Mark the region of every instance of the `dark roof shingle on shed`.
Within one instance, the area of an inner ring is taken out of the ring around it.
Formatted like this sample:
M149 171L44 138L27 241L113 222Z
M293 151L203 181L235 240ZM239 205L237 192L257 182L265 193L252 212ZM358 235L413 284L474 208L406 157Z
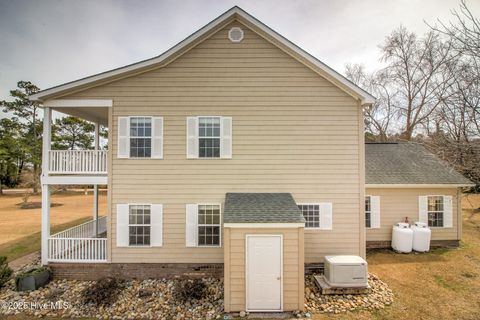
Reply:
M225 198L224 223L306 223L301 211L290 193L227 193Z
M396 143L366 143L365 147L366 173L366 184L465 184L469 185L473 183L456 171L446 163L430 152L423 146L417 143L411 142L400 142Z

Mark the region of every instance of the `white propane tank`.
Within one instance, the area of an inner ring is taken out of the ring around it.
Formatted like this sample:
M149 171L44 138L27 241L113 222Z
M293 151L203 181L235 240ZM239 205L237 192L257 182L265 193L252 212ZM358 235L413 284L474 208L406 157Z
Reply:
M431 231L427 223L417 222L415 222L411 229L413 230L413 250L419 252L428 252L430 247Z
M409 253L412 251L413 243L413 230L411 230L408 223L398 223L393 226L392 239L392 248L396 251L402 253Z

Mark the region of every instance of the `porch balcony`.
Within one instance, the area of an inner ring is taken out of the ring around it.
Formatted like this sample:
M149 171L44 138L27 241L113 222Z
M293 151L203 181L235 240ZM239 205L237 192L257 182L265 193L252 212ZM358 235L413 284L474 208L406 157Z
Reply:
M48 155L49 159L48 173L56 175L107 175L107 158L108 152L105 150L50 150Z
M96 220L92 220L50 236L48 239L48 262L98 263L107 262L107 240L106 236L107 228L107 219L105 215Z
M46 265L50 262L75 262L80 263L107 262L106 217L99 217L98 200L99 186L108 184L108 151L100 149L100 126L109 127L109 115L111 115L112 100L104 99L54 99L43 101L44 117L43 126L42 171L41 181L42 187L42 243L41 248L42 264ZM54 235L50 235L50 218L51 204L50 193L53 185L72 185L93 186L93 220L83 224ZM52 116L52 111L56 111L89 121L94 124L94 150L51 150Z

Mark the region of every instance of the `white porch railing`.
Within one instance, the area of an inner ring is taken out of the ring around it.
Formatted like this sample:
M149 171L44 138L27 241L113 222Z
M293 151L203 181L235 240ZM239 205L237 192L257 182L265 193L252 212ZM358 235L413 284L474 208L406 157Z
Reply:
M95 220L91 220L79 225L60 232L50 236L52 238L90 238L95 237ZM106 216L102 216L97 219L98 229L98 236L106 232Z
M54 174L107 174L107 151L103 150L49 150L49 173Z
M95 221L92 220L82 224L53 235L48 240L48 261L53 262L81 262L85 263L92 262L107 262L107 239L105 238L95 237ZM100 236L106 232L106 217L101 217L97 220L98 226L98 234Z

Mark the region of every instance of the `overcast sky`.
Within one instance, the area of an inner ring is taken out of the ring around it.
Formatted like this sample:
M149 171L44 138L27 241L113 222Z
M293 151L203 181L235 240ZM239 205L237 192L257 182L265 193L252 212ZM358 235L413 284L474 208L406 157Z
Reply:
M343 72L346 63L363 63L369 70L379 66L379 53L378 46L390 32L401 24L420 34L427 30L424 20L434 23L437 18L447 21L451 19L450 10L458 8L459 0L339 0L315 0L228 1L222 0L158 1L119 1L83 0L79 1L47 0L0 0L0 99L8 99L8 93L19 80L30 80L42 89L145 59L158 55L200 28L233 6L239 6L284 36L338 71ZM467 4L477 16L480 11L480 0L471 0Z

